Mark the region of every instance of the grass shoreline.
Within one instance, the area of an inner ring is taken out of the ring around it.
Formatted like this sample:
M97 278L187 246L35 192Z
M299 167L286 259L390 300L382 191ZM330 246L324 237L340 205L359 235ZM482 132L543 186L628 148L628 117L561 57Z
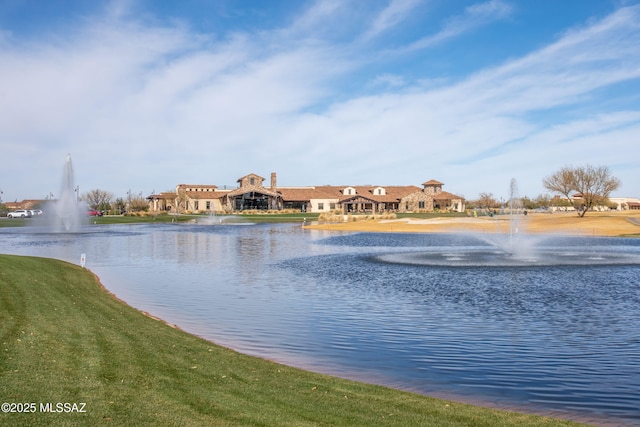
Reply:
M319 214L315 213L259 213L241 214L224 215L234 221L257 223L301 223L304 228L323 230L363 232L407 232L420 233L463 232L486 233L500 233L509 232L509 215L482 216L474 217L459 213L406 213L398 214L396 219L367 219L366 215L352 215L347 222L317 222ZM589 212L585 217L579 218L575 212L533 213L518 216L518 221L521 232L536 234L544 233L582 236L619 237L640 237L640 211L609 211L607 212ZM162 223L193 223L208 220L208 215L174 215L161 214L140 216L115 216L93 217L89 220L87 225ZM0 227L20 227L45 224L41 221L30 219L14 220L0 217Z
M260 425L264 426L345 425L438 425L461 426L530 425L551 426L580 425L573 422L474 406L309 372L239 353L190 334L129 306L107 290L93 273L78 266L57 260L0 254L0 402L19 403L86 403L85 412L41 412L39 405L33 413L0 413L0 425L25 426L54 425Z
M90 217L84 218L83 224L88 225L96 224L99 225L116 224L173 223L196 223L199 221L204 222L218 218L223 218L230 219L234 222L248 222L271 223L296 222L301 223L316 220L320 214L314 213L248 213L210 216L206 214L173 214L161 213L159 214L123 215L109 215ZM11 219L4 217L0 217L0 227L48 226L47 217L25 218Z

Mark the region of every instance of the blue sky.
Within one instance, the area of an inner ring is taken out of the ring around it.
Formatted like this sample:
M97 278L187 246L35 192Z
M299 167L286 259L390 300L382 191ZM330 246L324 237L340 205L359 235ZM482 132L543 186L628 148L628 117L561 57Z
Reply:
M4 202L59 193L65 158L70 152L80 192L101 188L122 197L129 191L144 194L170 190L180 183L236 186L237 178L252 172L267 178L276 171L279 185L418 185L432 178L446 183L444 189L473 200L483 191L506 198L511 178L517 178L521 195L532 197L546 193L541 180L564 166L607 166L623 185L614 195L640 198L640 1L610 0L364 0L272 1L192 0L40 1L0 0L0 188Z

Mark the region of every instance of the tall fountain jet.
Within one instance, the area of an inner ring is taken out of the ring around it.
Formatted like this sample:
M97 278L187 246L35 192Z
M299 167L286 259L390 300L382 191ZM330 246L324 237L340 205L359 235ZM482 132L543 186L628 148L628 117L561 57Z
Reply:
M516 252L518 248L517 246L517 242L519 230L519 215L522 205L518 192L517 180L512 177L510 184L509 213L510 217L509 226L509 237L507 251L512 254Z
M543 237L529 234L526 233L526 223L522 224L523 205L522 200L519 195L517 179L512 178L510 182L508 206L509 210L508 221L508 233L491 233L480 235L476 235L476 237L486 242L503 251L504 255L516 259L534 261L537 256L537 245Z
M72 161L69 153L66 158L63 174L62 184L60 192L60 197L54 202L53 209L53 215L50 224L54 229L54 231L60 231L69 232L76 231L87 222L84 210L79 201L79 188L75 185Z

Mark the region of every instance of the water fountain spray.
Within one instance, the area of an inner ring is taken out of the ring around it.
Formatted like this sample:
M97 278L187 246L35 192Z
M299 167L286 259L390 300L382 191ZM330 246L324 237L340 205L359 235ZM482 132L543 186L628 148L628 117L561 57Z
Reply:
M88 223L86 212L86 207L79 201L79 187L75 185L73 167L70 153L68 154L65 161L60 195L59 199L52 202L48 210L51 211L47 219L48 226L55 231L71 232L77 231L84 225Z
M509 222L509 238L507 251L512 254L514 253L516 244L515 240L519 231L519 214L522 206L521 199L519 198L517 182L515 178L512 178L510 182L509 214L510 215Z

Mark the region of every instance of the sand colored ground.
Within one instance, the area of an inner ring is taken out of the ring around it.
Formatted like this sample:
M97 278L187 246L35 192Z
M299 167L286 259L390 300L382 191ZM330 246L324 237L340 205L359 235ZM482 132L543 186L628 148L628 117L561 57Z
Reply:
M624 212L609 212L605 213L589 212L582 218L578 217L576 213L539 213L519 216L517 220L518 231L532 233L560 233L568 235L609 236L631 236L640 237L640 211L628 211ZM339 223L323 223L306 226L306 228L329 230L378 232L458 232L463 231L508 233L510 229L510 218L506 215L498 215L493 217L446 217L426 219L405 219L354 221Z

